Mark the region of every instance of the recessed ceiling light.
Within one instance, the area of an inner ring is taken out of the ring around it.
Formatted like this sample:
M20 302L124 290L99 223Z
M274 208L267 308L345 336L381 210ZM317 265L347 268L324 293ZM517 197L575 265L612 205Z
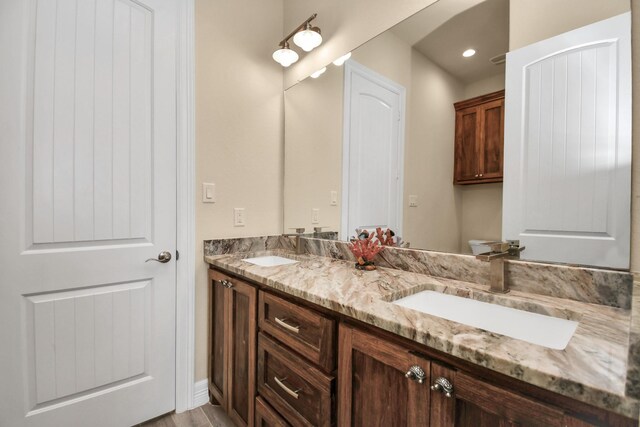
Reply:
M462 55L464 56L462 57L470 57L474 55L475 55L476 51L473 49L468 49L464 51Z

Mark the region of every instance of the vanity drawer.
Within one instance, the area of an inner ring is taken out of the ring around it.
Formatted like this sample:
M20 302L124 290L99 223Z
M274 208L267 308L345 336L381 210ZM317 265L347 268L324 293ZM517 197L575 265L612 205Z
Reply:
M328 376L304 360L262 333L259 333L258 344L258 371L257 386L259 394L292 425L313 426L331 426L333 401L332 400L333 378Z
M259 295L259 326L261 330L269 334L321 367L326 372L332 372L335 366L334 344L335 330L335 321L312 310L287 301L271 294L261 291Z
M255 427L290 427L290 425L272 408L260 397L257 397L255 403Z

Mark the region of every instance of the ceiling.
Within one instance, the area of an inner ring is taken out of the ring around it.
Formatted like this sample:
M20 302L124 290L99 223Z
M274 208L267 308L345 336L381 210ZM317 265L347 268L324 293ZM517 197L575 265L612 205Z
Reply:
M489 60L493 57L506 53L509 45L509 0L466 0L457 2L438 2L393 28L394 33L408 42L417 50L463 83L470 83L499 74L504 73L504 65L495 65ZM467 8L463 10L458 9L442 10L438 21L434 23L434 8L449 3L456 3ZM476 49L476 54L468 58L462 57L462 52L470 48ZM423 32L416 32L421 27Z

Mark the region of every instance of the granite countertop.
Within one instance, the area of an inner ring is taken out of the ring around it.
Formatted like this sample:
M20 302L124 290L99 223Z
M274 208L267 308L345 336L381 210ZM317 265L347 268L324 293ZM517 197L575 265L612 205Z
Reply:
M353 262L313 255L297 255L283 249L269 251L205 256L205 262L256 282L426 345L432 348L551 391L636 419L640 408L640 401L625 395L625 384L627 380L631 310L512 290L507 295L497 295L486 292L486 287L472 283L390 268L379 268L374 271L361 271L354 269ZM391 301L423 290L434 290L576 321L580 324L565 350L554 350L447 320L395 305ZM275 254L299 260L296 264L273 267L261 267L242 261L243 258Z

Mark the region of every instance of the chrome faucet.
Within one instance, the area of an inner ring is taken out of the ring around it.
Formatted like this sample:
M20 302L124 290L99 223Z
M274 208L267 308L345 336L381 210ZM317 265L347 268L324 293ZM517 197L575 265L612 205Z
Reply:
M301 254L303 253L302 246L301 242L302 243L300 238L305 231L305 228L293 228L296 232L297 233L293 233L283 234L283 237L289 237L294 236L296 237L295 242L296 250L296 254L300 255Z
M486 242L485 244L491 247L491 251L483 254L476 255L476 259L490 263L490 292L497 293L505 293L509 292L508 286L505 280L505 268L504 259L518 259L520 256L520 252L524 250L524 246L520 247L519 240L508 240L505 242L500 241L496 242Z

